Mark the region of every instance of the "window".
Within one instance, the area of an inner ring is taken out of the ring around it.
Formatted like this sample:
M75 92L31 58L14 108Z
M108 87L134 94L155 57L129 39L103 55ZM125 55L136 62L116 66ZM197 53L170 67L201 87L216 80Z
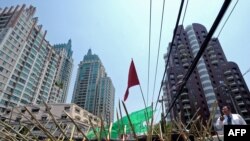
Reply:
M6 117L1 117L1 121L3 121L3 123L6 119Z
M76 116L75 118L76 120L80 120L82 119L78 116Z
M39 112L40 109L38 108L34 108L33 107L32 112Z
M80 113L80 109L76 108L75 107L75 112Z
M0 66L0 72L4 71L3 70L3 67Z
M42 121L46 121L47 120L47 116L42 116L41 119Z
M65 112L66 111L69 111L71 109L69 108L71 107L68 106L64 107Z
M26 109L22 109L21 112L24 113L25 113Z
M6 109L6 114L8 114L12 111L9 109L7 111Z
M21 120L21 117L17 117L15 121L18 122L22 121Z
M51 110L51 109L50 105L49 107L44 110L47 112Z
M40 129L38 127L34 127L33 131L39 131Z
M67 115L63 115L62 114L61 119L67 119Z

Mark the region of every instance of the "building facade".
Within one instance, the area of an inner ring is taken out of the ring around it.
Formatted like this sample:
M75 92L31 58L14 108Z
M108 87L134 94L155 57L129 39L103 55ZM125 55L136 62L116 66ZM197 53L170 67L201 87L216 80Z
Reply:
M113 121L114 111L114 103L115 89L111 80L107 75L105 71L105 69L101 61L97 55L93 54L92 53L91 49L89 49L87 55L84 56L83 61L80 62L77 74L74 90L73 94L72 103L74 103L87 110L95 115L100 116L108 123Z
M73 139L83 138L82 134L76 129L75 125L68 116L69 115L80 128L82 132L86 133L91 128L91 122L94 127L101 127L101 120L96 116L83 109L75 104L47 104L48 108L44 105L32 105L20 106L13 108L8 108L5 113L1 115L1 120L6 122L19 132L22 129L26 128L30 129L31 133L35 136L41 140L47 138L47 136L41 129L36 121L38 121L44 129L45 129L49 132L56 138L63 137L61 132L52 118L56 120L57 124L60 125L63 130L69 139L73 134ZM49 114L48 109L52 114L52 116ZM35 118L37 120L31 120ZM31 134L28 135L32 137Z
M42 25L38 25L38 18L34 17L36 8L32 6L27 7L23 5L21 6L3 8L0 12L0 112L4 112L7 107L14 107L20 105L31 104L29 103L38 104L42 102L42 101L54 103L59 102L63 99L63 91L60 85L56 83L57 75L60 71L58 69L62 64L62 56L56 52L45 38L47 32L42 30Z
M57 75L57 83L60 87L61 86L63 92L61 100L58 102L63 103L65 103L67 98L68 91L71 78L72 71L73 67L73 57L72 59L73 52L71 48L71 40L69 40L68 43L61 44L57 44L53 46L53 47L58 54L60 54L61 58L61 65L59 69L59 71Z
M236 63L228 61L217 38L212 38L202 56L197 64L196 68L190 77L186 85L185 86L168 118L173 119L178 116L178 113L181 113L182 120L187 124L199 108L198 113L204 121L207 120L212 113L214 108L215 116L216 118L220 116L221 109L223 105L231 105L233 112L240 113L249 124L250 122L250 109L248 108L250 105L250 96L248 88ZM177 93L178 84L184 76L200 48L207 35L207 30L203 25L195 23L185 28L181 25L179 26L174 41L170 55L169 66L168 64L163 90L165 102L165 106L167 110ZM167 61L167 56L169 53L171 42L168 47L168 51L164 56L165 61ZM214 102L218 102L218 107L212 107Z

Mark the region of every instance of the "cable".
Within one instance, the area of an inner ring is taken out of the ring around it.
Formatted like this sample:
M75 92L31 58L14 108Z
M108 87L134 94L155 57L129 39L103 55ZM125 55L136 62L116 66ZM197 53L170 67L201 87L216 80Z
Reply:
M237 1L233 7L233 8L230 13L223 25L217 36L217 39L220 35L220 34L224 28L224 27L231 15L235 8L238 3L239 0L237 0Z
M160 89L158 95L158 97L156 103L155 109L156 109L159 99L161 90L164 82L164 80L166 73L167 68L170 56L170 55L172 48L174 40L177 30L177 29L181 15L184 3L184 0L182 0L180 6L178 15L175 27L173 36L172 37L172 41L171 43L169 52L167 60L167 65L166 63L165 68L161 84Z
M165 5L165 0L163 0L162 14L161 21L160 33L159 37L158 48L157 59L155 72L154 83L153 90L152 101L153 103L155 90L156 79L158 66L159 54L160 46L161 42L162 28L163 23L164 19L163 21L164 17Z
M185 18L186 13L188 5L188 0L187 0L185 8L184 13L182 20L182 25L183 25ZM169 62L169 59L166 61ZM180 34L182 31L181 29ZM159 101L158 99L157 101ZM160 46L160 43L159 44ZM159 50L158 49L158 51L159 51ZM156 68L156 70L157 70L157 69ZM161 91L161 88L160 89ZM172 88L171 87L171 89L172 89ZM160 93L160 92L159 91L159 93ZM154 93L153 92L153 94L154 94ZM157 114L157 116L158 116L158 115Z
M250 68L242 75L243 76L250 72Z
M148 74L147 89L147 104L145 105L148 105L148 101L149 89L149 81L150 67L150 53L151 39L151 20L152 6L152 0L150 0L150 11L149 26L149 45L148 60Z
M189 1L190 0L187 0L187 2L185 8L183 17L182 21L182 25L183 25L186 13Z
M176 96L174 100L171 104L171 105L168 110L164 118L166 118L168 114L173 107L177 99L180 95L186 83L191 75L197 64L200 58L205 50L215 31L219 24L225 13L228 8L228 7L231 2L231 0L225 0L215 20L209 32L208 32L207 36L201 46L200 49L194 59L192 63L184 77L181 82L181 84Z

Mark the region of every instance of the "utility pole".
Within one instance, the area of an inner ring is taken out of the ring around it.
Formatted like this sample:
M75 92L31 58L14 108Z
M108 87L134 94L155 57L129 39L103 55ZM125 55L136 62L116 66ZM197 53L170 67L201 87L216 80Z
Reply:
M223 92L226 92L226 95L229 96L231 103L232 101L233 107L238 115L239 113L239 111L236 105L235 101L232 96L231 87L230 89L229 85L225 84L224 81L221 81L219 86L216 88L215 89L219 88L220 87L224 87L222 88L226 91Z
M161 120L161 127L162 133L165 133L166 119L165 121L164 114L164 106L163 108L164 104L163 106L164 102L163 95L161 100L160 98L158 102L160 102L162 106Z
M225 85L225 90L227 94L228 96L229 94L230 99L237 114L239 114L239 112L234 99L233 99L231 90L229 88L228 90L228 85Z

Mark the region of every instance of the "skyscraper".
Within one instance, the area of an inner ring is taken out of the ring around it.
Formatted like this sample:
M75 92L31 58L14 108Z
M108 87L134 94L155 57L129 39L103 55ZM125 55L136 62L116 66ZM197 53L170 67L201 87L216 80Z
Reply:
M61 66L60 64L59 72L57 76L57 83L61 84L62 86L63 91L62 98L60 101L61 103L65 103L67 98L68 91L71 77L73 66L73 60L72 56L73 52L71 48L71 40L69 40L68 43L60 44L55 45L53 46L55 50L61 57L60 62L61 60Z
M63 92L61 89L61 85L57 83L57 75L59 71L58 69L61 64L61 60L62 56L56 52L45 38L47 32L42 30L42 25L37 25L38 18L34 17L35 11L35 7L22 5L23 6L9 7L0 10L0 112L4 112L7 107L11 107L33 103L34 104L40 104L42 101L54 103L59 102L63 97Z
M246 108L250 106L250 96L248 88L236 63L228 61L217 38L212 38L197 65L196 68L190 77L175 105L169 117L171 119L175 118L180 111L182 119L187 124L195 113L198 108L199 110L199 114L204 121L208 119L212 111L212 106L215 101L219 102L216 110L215 110L217 118L220 114L220 108L224 105L231 105L233 111L242 115L249 124L250 122L250 108ZM166 98L165 106L167 110L177 93L178 85L191 64L207 34L206 28L200 24L195 23L185 28L181 25L179 26L175 38L170 56L169 64L167 68L167 73L163 89L165 100ZM167 55L169 54L170 46L169 43L168 52L164 56L165 61L167 61Z
M72 103L74 103L85 109L90 112L98 116L101 116L107 123L113 121L114 111L114 103L115 89L111 80L107 75L105 71L105 69L101 61L97 55L93 54L92 53L91 49L89 49L87 55L84 56L83 61L80 62L77 74L74 90L73 94Z

